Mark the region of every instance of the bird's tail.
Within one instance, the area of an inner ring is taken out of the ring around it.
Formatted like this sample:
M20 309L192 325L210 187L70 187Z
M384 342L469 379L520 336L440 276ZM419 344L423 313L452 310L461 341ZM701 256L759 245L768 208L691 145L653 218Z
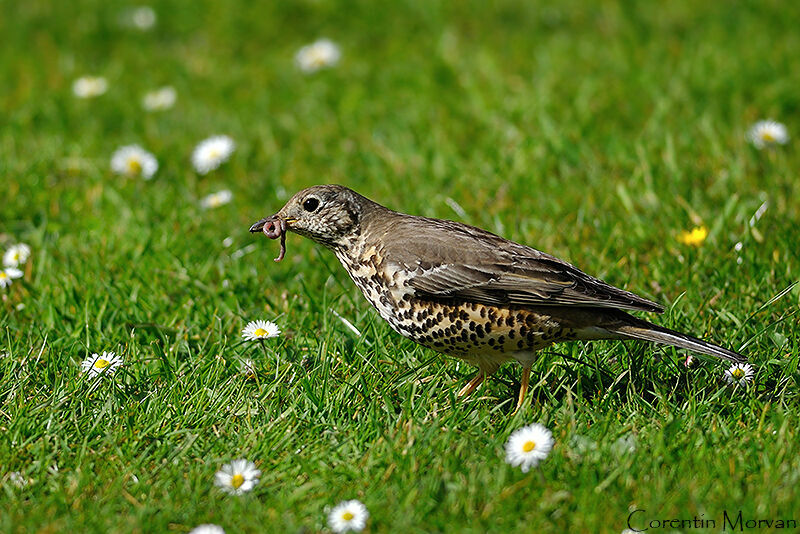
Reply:
M658 326L636 318L629 316L633 320L627 324L604 328L625 338L642 340L669 345L720 358L735 363L747 363L746 357L738 353L719 346L682 333Z

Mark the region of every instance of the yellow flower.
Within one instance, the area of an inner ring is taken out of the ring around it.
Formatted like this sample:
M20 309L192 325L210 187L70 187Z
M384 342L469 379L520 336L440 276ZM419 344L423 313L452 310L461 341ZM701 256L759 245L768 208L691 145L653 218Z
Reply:
M684 231L679 235L678 240L685 245L700 246L706 239L708 235L708 229L704 226L694 227L691 231Z

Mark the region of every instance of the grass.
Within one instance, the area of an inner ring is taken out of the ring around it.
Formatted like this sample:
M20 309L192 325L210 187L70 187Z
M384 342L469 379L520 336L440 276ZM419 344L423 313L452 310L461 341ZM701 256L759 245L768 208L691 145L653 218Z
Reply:
M620 532L633 509L637 520L704 517L721 529L723 513L748 519L799 519L800 454L798 372L798 163L795 140L774 151L757 151L747 144L744 133L756 119L776 118L798 137L799 8L790 2L656 3L570 1L560 4L406 1L377 6L371 2L153 2L159 24L149 33L119 27L117 2L11 2L1 20L0 72L6 82L2 105L0 249L22 240L34 249L23 278L1 294L0 330L0 532L183 532L210 521L232 532L324 532L326 508L353 497L370 509L369 532ZM705 361L687 371L677 351L635 343L604 342L559 344L537 361L531 406L511 417L517 368L508 367L465 403L453 397L473 369L401 339L369 308L331 254L296 236L289 236L287 260L274 265L277 244L246 232L252 222L277 210L294 190L325 181L344 184L396 210L472 223L565 258L588 272L668 305L658 323L714 340L748 355L758 370L753 386L735 389L723 387L721 362ZM536 420L552 429L557 444L547 460L527 475L504 464L502 446L512 430ZM111 175L108 160L116 147L139 142L158 157L161 169L150 182ZM216 469L239 456L256 461L264 476L254 491L241 497L226 496L211 486ZM238 141L233 160L204 178L193 172L188 157L197 141L220 132ZM305 76L292 64L295 50L322 35L339 42L344 54L338 67ZM105 349L122 354L126 363L112 380L89 382L79 375L81 360ZM143 92L167 83L177 87L178 104L170 111L145 114L138 105ZM277 321L285 334L263 346L242 342L239 330L256 317ZM87 102L73 97L70 83L85 73L107 76L109 93ZM233 190L234 202L213 210L201 210L198 199L223 187ZM686 247L676 236L702 223L711 231L702 247ZM249 356L259 367L255 380L239 374L238 361ZM8 477L15 470L34 482L18 489ZM357 338L332 312L361 329Z

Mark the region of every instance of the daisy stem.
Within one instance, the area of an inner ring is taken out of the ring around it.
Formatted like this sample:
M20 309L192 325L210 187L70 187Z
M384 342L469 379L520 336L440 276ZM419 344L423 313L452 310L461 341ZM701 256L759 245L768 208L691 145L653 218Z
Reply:
M259 339L259 341L261 345L265 355L265 358L269 359L269 354L266 347L264 339ZM275 364L276 368L276 381L277 381L279 374L279 365L278 367L279 362L277 359Z

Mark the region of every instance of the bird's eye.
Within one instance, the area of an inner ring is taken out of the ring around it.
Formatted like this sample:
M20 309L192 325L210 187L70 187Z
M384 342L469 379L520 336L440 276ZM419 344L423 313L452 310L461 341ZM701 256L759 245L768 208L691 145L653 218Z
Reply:
M319 200L314 197L308 197L303 203L303 207L305 211L312 212L316 210L319 205Z

